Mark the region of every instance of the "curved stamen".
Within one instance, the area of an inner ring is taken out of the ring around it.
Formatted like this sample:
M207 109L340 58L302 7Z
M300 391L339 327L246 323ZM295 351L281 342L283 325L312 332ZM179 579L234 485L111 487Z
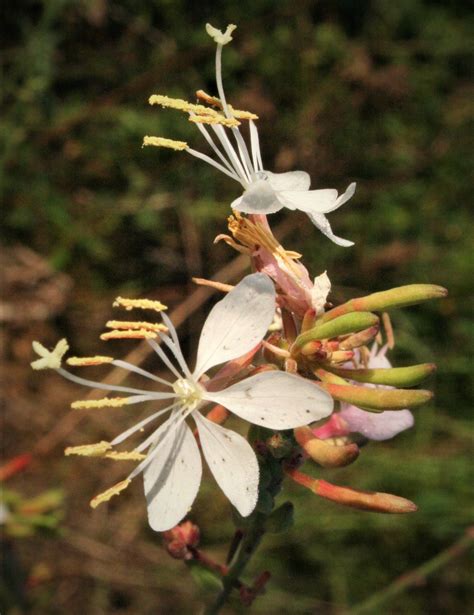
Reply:
M258 171L263 171L263 163L262 163L260 147L258 132L254 122L250 119L249 125L252 155L255 169Z
M121 360L113 360L111 363L116 366L138 374L146 378L150 379L168 387L173 387L172 383L153 374L143 369L128 362Z
M213 166L223 173L235 180L242 183L240 178L229 171L223 166L208 156L191 148L187 147L186 152L204 161ZM213 125L214 130L217 127Z
M251 181L251 177L247 169L245 169L228 137L226 132L222 126L216 125L212 125L211 127L217 136L235 169L241 179L239 180L245 188Z
M156 446L138 466L131 472L127 478L127 480L131 480L145 469L150 464L160 451L163 445L167 440L170 437L175 434L179 427L193 410L191 409L178 416L179 411L175 411L174 416L170 417L170 423L164 436L158 441ZM136 449L141 452L141 446ZM153 437L156 434L152 434Z
M236 140L239 151L240 157L242 162L247 169L251 176L256 172L250 158L247 146L241 134L239 129L234 127L232 130L233 135Z
M163 393L115 385L110 385L105 383L97 382L82 378L74 375L62 368L55 369L55 371L67 379L78 384L86 386L95 389L108 390L108 391L132 393L142 395L147 395L150 400L167 399L174 397L173 393Z
M155 340L147 339L147 341L150 345L153 348L160 358L175 376L179 379L183 377L172 363L163 350Z
M170 349L173 354L179 363L184 373L188 379L193 380L192 375L188 367L183 355L180 344L179 339L177 335L176 330L171 320L167 315L163 314L162 316L165 323L173 341L171 342L170 338L167 335L160 333L160 337L166 344Z
M214 151L219 158L229 171L234 174L235 170L217 146L204 125L200 124L196 124L196 125L210 146ZM238 181L240 181L237 175L235 178Z
M132 435L157 418L158 418L166 412L173 409L181 403L180 401L175 401L174 403L156 412L133 426L120 434L116 438L111 441L112 446L118 445L127 439Z

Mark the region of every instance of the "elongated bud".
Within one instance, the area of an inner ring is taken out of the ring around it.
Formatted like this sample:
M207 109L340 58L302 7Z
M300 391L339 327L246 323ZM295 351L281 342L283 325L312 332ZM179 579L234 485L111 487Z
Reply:
M342 350L349 350L357 348L367 344L373 340L379 331L379 325L375 325L352 335L343 340L339 344L339 348Z
M379 322L379 318L374 314L362 311L343 315L328 322L323 322L323 316L316 326L304 333L299 335L294 344L293 349L299 350L306 344L311 341L331 338L359 331L375 325Z
M346 487L337 486L322 480L315 479L298 471L289 469L287 473L294 481L306 487L316 494L324 498L343 505L367 511L383 513L400 514L414 512L417 510L417 506L411 501L401 497L386 493L361 491Z
M359 448L355 443L339 446L334 445L324 441L316 437L310 428L306 426L294 429L295 439L313 461L326 468L331 468L347 466L355 461L359 454Z
M433 392L426 390L396 389L370 388L365 386L347 385L328 383L321 383L320 386L328 392L334 399L358 406L370 411L400 410L404 409L417 407L426 403L433 398Z
M407 367L393 368L354 369L330 368L333 372L342 377L359 382L384 385L399 387L411 387L417 385L435 371L436 365L427 363Z
M395 288L385 291L374 293L365 297L355 298L325 313L321 318L321 322L325 323L352 312L369 311L380 311L409 306L429 300L445 297L449 293L446 289L440 286L428 284L413 284Z
M322 382L327 383L337 384L344 385L349 385L350 383L348 381L334 373L328 371L321 368L313 370L313 372Z

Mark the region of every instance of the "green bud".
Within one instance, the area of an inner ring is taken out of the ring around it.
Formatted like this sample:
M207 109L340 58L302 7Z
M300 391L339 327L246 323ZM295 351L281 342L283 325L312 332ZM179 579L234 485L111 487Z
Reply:
M436 367L434 364L427 363L406 367L392 368L356 369L330 368L334 373L344 378L358 382L385 385L397 387L411 387L417 385L435 371Z
M375 325L379 322L379 318L373 313L359 311L345 314L328 322L319 321L317 325L303 334L299 335L294 344L294 348L299 349L309 342L316 340L328 339L362 330Z
M265 530L271 533L279 533L290 530L294 522L294 505L289 501L285 502L271 513L265 522Z
M432 391L422 390L400 389L370 388L362 386L322 383L319 385L323 388L335 399L358 406L370 411L398 410L417 407L429 401L433 396Z
M379 292L363 297L355 298L327 312L321 317L320 322L325 323L340 317L342 315L353 312L368 311L381 311L404 307L430 300L445 297L449 291L440 286L428 284L413 284L395 288L385 291Z

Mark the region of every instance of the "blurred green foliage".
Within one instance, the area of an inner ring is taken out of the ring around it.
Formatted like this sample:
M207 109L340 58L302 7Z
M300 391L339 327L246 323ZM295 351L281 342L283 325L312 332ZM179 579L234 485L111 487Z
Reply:
M467 2L426 0L308 1L229 0L219 3L176 0L47 0L12 4L3 16L3 92L1 174L4 243L26 243L72 276L79 291L92 294L125 287L146 292L162 286L187 284L191 275L211 275L231 255L225 246L211 246L215 234L226 231L224 220L239 188L209 168L179 153L140 148L145 133L187 140L201 149L200 134L179 115L146 105L150 93L165 93L191 99L199 87L214 95L214 49L203 29L206 20L221 28L232 21L240 26L224 54L225 86L231 102L257 112L265 167L277 171L304 169L311 174L314 187L345 188L350 181L358 181L356 197L330 218L335 232L356 242L355 248L343 249L328 242L301 214L301 227L284 245L301 252L314 275L328 269L338 299L412 282L431 282L449 287L448 300L394 314L397 362L437 360L436 408L420 409L416 429L387 444L370 445L356 465L328 479L362 488L391 491L416 500L422 512L399 519L341 510L294 489L296 524L291 533L270 538L255 566L270 568L275 575L268 594L254 603L256 613L336 613L363 600L398 575L422 563L453 542L470 522L468 485L473 482L469 458L472 440L468 425L472 388L469 366L472 335L468 290L473 277L468 177L472 164L472 42L472 20ZM468 569L460 562L387 606L387 613L468 612ZM183 258L189 248L183 226L189 219L198 237L199 262ZM214 524L206 540L220 542L231 528Z

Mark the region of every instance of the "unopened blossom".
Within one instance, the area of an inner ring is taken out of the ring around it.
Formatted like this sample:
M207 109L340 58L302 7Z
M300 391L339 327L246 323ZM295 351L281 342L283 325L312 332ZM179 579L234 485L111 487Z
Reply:
M261 155L258 132L255 122L258 118L255 114L233 109L227 102L223 86L221 61L223 45L232 40L230 35L236 26L229 26L224 34L208 24L207 31L217 44L216 57L216 83L219 97L215 98L201 91L197 91L197 96L209 106L195 104L161 95L150 96L149 103L177 109L187 113L190 119L198 128L215 155L209 156L189 147L187 143L159 137L145 136L143 146L158 146L184 151L210 164L239 183L243 189L243 194L232 202L231 207L236 211L248 214L272 214L284 208L305 212L320 231L335 243L341 246L351 246L353 242L336 236L332 231L330 224L325 215L339 208L354 195L356 184L352 182L341 196L335 189L310 190L311 180L309 174L303 171L296 171L281 173L273 173L265 169ZM249 146L239 129L241 122L247 122L249 126Z
M414 418L409 409L399 410L387 410L379 413L369 412L350 404L342 403L340 412L333 414L327 424L313 430L315 435L322 438L344 435L353 432L359 433L371 440L380 441L390 439L399 433L414 426ZM373 369L393 367L386 356L388 345L379 348L376 342L372 346L366 367ZM364 384L368 387L393 388L388 386L382 385ZM356 363L359 358L356 354ZM350 363L345 367L351 367Z
M207 371L220 364L242 357L261 343L275 315L275 291L270 278L261 272L246 277L212 309L203 327L198 346L196 365L192 373L182 354L176 332L169 318L162 312L163 324L168 333L153 323L139 322L135 328L133 322L109 321L114 338L131 337L146 340L173 374L174 380L168 381L132 364L110 357L70 358L67 363L78 366L108 363L141 375L162 390L142 389L94 382L76 376L57 365L68 346L61 342L51 354L55 360L48 359L44 348L35 347L46 361L45 365L32 364L38 369L50 367L73 382L94 388L119 393L120 397L75 402L72 407L81 408L117 407L145 402L168 401L168 405L140 421L111 441L66 448L66 454L93 455L115 459L133 459L141 461L127 478L92 500L93 507L125 489L134 477L143 472L150 526L157 531L164 531L176 526L187 513L197 495L202 473L201 455L195 437L185 418L192 417L197 427L202 452L219 486L242 516L250 515L257 503L259 471L256 455L247 440L237 433L214 423L202 415L201 411L210 401L219 404L251 423L277 430L289 429L325 418L332 412L333 399L315 384L298 376L278 371L258 373L220 390L214 390L212 377L204 382L202 378ZM169 412L170 416L130 452L115 451L115 447ZM142 300L122 300L119 305L140 308L151 307ZM157 338L171 352L174 363L158 343Z

